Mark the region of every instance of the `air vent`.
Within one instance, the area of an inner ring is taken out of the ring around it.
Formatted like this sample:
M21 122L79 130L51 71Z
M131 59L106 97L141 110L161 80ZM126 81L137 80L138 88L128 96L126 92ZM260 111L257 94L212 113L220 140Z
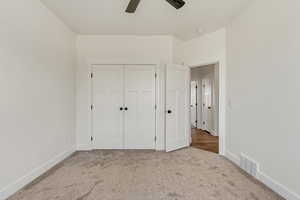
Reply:
M255 161L244 154L242 152L240 155L240 167L249 174L255 177L257 177L257 174L259 170L259 164Z

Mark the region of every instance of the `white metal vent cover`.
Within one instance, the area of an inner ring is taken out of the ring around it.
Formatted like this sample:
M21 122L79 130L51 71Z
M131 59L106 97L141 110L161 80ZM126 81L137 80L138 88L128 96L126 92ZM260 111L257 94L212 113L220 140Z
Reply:
M248 156L242 153L240 155L240 167L249 174L255 177L257 177L257 175L259 171L259 164Z

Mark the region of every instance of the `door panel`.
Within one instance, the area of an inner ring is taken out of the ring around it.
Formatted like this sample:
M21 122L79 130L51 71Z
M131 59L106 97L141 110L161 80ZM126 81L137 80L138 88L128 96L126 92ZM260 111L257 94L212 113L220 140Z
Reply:
M171 151L185 147L189 146L189 138L188 140L190 130L189 109L190 104L189 97L189 92L190 84L189 75L190 71L188 67L177 65L168 65L166 72L166 111L166 151Z
M203 129L210 132L213 130L213 122L212 103L212 81L210 77L208 77L202 80L203 94L202 92L203 103L202 108L203 114L202 113L203 123Z
M190 111L191 117L191 126L192 128L196 128L197 126L197 81L192 81L191 84L191 107L190 109L191 113Z
M93 69L93 106L94 106L92 114L93 119L93 123L92 127L93 131L94 141L93 141L95 149L123 149L123 118L124 112L119 109L123 106L124 97L123 88L124 82L123 84L124 77L123 79L124 70L123 66L94 66Z
M124 126L125 128L124 149L155 149L155 85L155 66L125 66L125 107L129 108L125 113L125 122Z

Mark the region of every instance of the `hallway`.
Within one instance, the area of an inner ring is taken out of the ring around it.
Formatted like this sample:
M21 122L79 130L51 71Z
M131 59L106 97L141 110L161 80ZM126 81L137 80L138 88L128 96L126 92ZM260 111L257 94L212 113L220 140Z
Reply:
M215 153L219 153L219 137L217 136L213 136L202 130L193 128L192 131L192 142L191 146L195 148L198 148L203 150L208 151Z

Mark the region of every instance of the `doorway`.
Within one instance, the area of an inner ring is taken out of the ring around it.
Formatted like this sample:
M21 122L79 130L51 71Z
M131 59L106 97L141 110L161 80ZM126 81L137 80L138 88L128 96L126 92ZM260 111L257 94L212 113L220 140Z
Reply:
M219 98L220 94L219 89L219 63L191 68L191 93L190 100L191 137L192 139L191 146L196 148L215 153L219 153Z

